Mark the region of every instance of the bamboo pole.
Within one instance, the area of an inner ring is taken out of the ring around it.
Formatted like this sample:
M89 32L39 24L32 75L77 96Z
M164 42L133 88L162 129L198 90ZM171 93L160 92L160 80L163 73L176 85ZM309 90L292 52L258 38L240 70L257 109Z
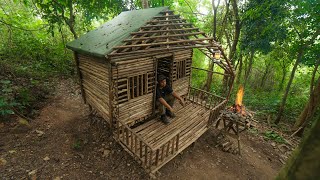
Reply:
M185 28L181 29L176 29L162 30L158 30L142 31L129 33L132 35L142 34L155 33L169 32L184 31L182 32L186 31L199 30L199 28Z

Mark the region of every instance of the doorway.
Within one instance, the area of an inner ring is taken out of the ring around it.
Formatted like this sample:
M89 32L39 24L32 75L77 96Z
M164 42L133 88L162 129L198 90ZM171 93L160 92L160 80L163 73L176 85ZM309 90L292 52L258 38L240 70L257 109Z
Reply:
M167 56L165 57L157 58L157 77L161 74L167 77L167 83L169 83L169 85L172 85L173 80L172 76L173 62L173 56Z

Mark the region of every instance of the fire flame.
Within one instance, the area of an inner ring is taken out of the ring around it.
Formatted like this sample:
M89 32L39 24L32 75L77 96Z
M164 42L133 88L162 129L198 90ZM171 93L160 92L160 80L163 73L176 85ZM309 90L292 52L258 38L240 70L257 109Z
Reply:
M237 93L237 96L235 102L236 105L242 106L242 102L244 93L244 89L242 85L241 84Z
M243 115L247 114L245 112L245 108L242 103L243 99L244 91L244 89L242 85L241 84L237 93L237 96L235 102L235 108L236 112L241 113Z

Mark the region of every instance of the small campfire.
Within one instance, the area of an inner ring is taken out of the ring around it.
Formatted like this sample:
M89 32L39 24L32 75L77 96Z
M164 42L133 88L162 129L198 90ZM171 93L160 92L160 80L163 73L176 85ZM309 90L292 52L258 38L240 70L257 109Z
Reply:
M242 85L241 85L237 93L236 100L235 99L235 104L231 107L233 111L241 114L243 115L247 114L245 112L245 109L243 105L242 104L244 92L244 89Z
M252 121L253 117L251 113L248 111L246 111L245 107L243 104L244 89L242 85L240 85L239 90L238 90L235 102L231 107L226 108L226 109L221 111L221 117L224 119L228 119L229 121L238 122L239 122L239 132L241 132L252 126Z
M220 111L221 114L219 119L217 120L216 124L216 128L221 130L222 135L223 134L230 135L238 140L238 146L237 153L241 154L240 153L240 138L239 134L249 128L253 126L253 117L251 113L245 109L245 107L243 104L244 89L241 85L238 90L235 102L232 106ZM228 140L224 138L218 143L222 145L222 150L225 151L232 152L232 153L236 152L234 148L230 148L232 147L232 143ZM220 124L222 122L222 128Z

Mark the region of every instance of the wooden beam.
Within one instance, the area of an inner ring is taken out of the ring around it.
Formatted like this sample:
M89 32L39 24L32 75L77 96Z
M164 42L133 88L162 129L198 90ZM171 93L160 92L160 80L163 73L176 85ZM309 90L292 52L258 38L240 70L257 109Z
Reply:
M176 47L178 46L174 47L170 47L169 49L167 48L153 48L146 50L141 50L128 52L120 53L109 54L108 57L118 56L123 55L135 54L140 53L147 53L157 51L167 51L169 52L173 50L182 49L186 49L199 48L203 48L212 47L212 45L197 45L193 46L188 46Z
M125 52L131 49L129 48L125 48L127 49L123 49L122 52ZM132 42L132 44L136 44L140 41L134 41L136 42ZM140 37L144 37L148 34L144 34ZM139 35L133 35L132 38L134 38ZM151 36L155 35L156 34L152 34ZM152 29L153 29L153 28L152 27ZM127 43L128 45L128 42Z
M139 47L132 49L132 51L135 51L140 49L142 47ZM153 40L151 39L148 39L144 42L146 43L148 43ZM133 41L132 44L136 44L140 42L138 39L137 41ZM131 49L129 48L127 48L122 51L120 52L125 52ZM151 37L155 36L158 34L156 33L152 33L151 36L148 37ZM139 37L144 37L148 35L149 34L144 34L141 36ZM165 27L161 27L160 30L166 29L165 28ZM133 35L133 37L139 36L137 35ZM153 27L152 29L154 29Z
M112 49L130 48L131 47L141 47L154 46L163 45L174 44L181 43L194 42L196 45L197 41L212 40L214 39L212 38L198 38L200 39L184 40L175 41L167 42L154 43L146 44L139 44L133 45L117 46Z
M206 93L210 95L214 96L223 100L227 99L223 97L212 93L206 91L198 88L193 87L189 87L192 89Z
M168 20L153 20L146 22L148 23L152 23L165 22L170 22L181 21L186 22L186 20L182 19L170 19Z
M155 16L152 18L161 18L174 17L180 17L180 15L169 15L167 16Z
M224 63L220 61L220 62L216 60L211 57L205 52L203 51L205 50L198 49L211 60L215 63L217 64L226 71L230 72L229 71L229 70L226 63L225 65ZM209 49L208 47L207 49Z
M184 28L182 29L174 29L164 30L160 30L144 31L135 32L129 33L132 35L141 34L154 33L169 32L184 31L200 30L198 29L200 28Z
M218 74L227 76L231 76L230 75L218 72L213 71L200 68L194 67L190 67L194 69L201 70L213 73L214 74Z
M191 23L170 23L168 24L164 24L152 25L142 26L139 28L147 28L156 27L171 26L185 25L189 25L189 26L193 24Z
M160 12L162 14L170 13L174 13L174 11L172 10L168 10Z

